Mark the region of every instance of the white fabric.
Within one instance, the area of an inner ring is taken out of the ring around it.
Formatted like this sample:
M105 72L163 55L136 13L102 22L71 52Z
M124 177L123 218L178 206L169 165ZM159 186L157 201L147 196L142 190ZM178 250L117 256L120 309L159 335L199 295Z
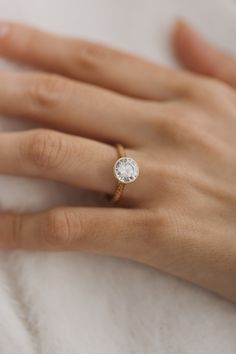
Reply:
M236 354L236 310L235 305L201 289L152 269L129 261L72 253L62 254L13 252L0 254L0 354L76 354L80 353L113 354L183 354ZM175 19L181 17L187 18L211 40L236 53L235 37L236 29L236 3L232 0L106 0L0 0L1 18L28 22L53 31L101 40L121 48L139 53L169 65L175 65L169 40L170 32ZM16 178L0 177L0 204L3 209L32 210L65 203L76 204L82 196L71 188L64 187L51 183ZM21 123L1 119L1 130L8 130L22 128Z

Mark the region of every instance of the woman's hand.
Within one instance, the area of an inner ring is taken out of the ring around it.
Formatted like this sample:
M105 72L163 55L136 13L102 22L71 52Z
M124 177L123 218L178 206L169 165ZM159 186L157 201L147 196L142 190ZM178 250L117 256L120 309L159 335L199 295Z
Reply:
M127 155L134 158L140 166L140 176L136 182L126 187L122 198L122 202L118 208L58 208L40 213L20 215L5 213L0 215L0 248L8 248L56 250L75 250L88 251L128 258L155 267L212 290L236 301L236 93L232 88L222 82L182 71L171 70L121 52L77 39L62 38L17 24L2 24L0 28L0 54L5 57L43 69L46 72L2 72L0 76L0 110L2 114L26 118L49 126L53 129L38 129L24 132L0 133L0 173L38 177L55 180L102 193L113 194L117 184L111 169L118 156L113 144L119 142L127 148Z

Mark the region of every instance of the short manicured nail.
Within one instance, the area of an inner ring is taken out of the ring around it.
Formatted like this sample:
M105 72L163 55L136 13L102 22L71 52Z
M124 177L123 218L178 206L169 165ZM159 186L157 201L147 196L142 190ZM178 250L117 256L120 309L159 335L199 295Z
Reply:
M0 38L4 38L9 31L9 25L5 24L0 24Z

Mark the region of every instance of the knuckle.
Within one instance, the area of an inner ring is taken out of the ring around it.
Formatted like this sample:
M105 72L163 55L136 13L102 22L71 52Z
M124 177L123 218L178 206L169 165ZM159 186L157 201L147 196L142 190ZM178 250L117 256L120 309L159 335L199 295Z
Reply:
M160 233L164 236L166 236L168 234L174 235L173 236L173 237L177 236L180 232L179 224L180 216L175 212L174 207L170 207L168 208L167 208L159 210L158 215L158 223L161 231Z
M99 68L100 70L103 66L105 68L104 64L113 59L115 55L113 50L99 43L79 42L80 43L75 43L75 57L74 55L75 60L74 63L76 67L81 73L81 69L87 72L94 71L95 71Z
M183 166L180 166L173 161L173 164L170 159L167 163L161 163L160 166L154 167L152 169L152 178L149 183L155 183L155 185L158 185L158 189L159 197L160 201L168 202L170 199L170 193L177 195L175 196L181 195L184 186L188 185L190 182L191 174L189 174ZM156 192L156 187L154 187L154 191ZM148 170L151 171L151 169Z
M174 238L178 237L181 233L181 226L182 218L181 211L176 211L176 207L170 204L171 205L159 207L158 209L153 212L152 221L152 231L155 236L155 240L160 244L158 245L165 245L165 244L170 237L174 239Z
M143 243L148 244L152 242L154 238L156 230L156 214L148 205L148 208L143 208L137 211L135 217L131 218L130 219L127 224L127 230L131 229L130 228L135 230L135 238L138 243ZM128 231L125 236L121 236L124 238L128 240L130 239L130 235ZM133 239L133 234L132 237Z
M161 117L159 116L154 123L151 124L151 128L154 133L158 138L158 140L177 144L182 146L184 145L188 145L194 142L196 143L201 142L206 139L206 135L205 128L206 123L204 119L206 117L198 110L193 110L192 107L184 107L181 105L172 105L166 115Z
M30 75L29 80L27 87L27 94L34 105L44 108L49 109L59 105L62 99L68 91L68 85L66 80L61 77L57 75L37 74L33 74L35 75Z
M154 134L157 134L161 136L169 134L167 135L173 134L173 132L177 131L183 127L183 128L187 125L183 110L183 106L181 103L181 106L175 103L170 103L165 106L161 111L159 107L153 109L153 111L146 120L147 124L149 128Z
M163 198L166 191L166 190L170 190L174 188L175 190L175 184L179 184L182 177L182 170L179 170L178 167L172 166L168 166L170 165L165 166L161 165L155 172L156 175L162 188L163 194Z
M160 226L159 217L158 213L152 211L154 210L150 209L146 211L143 216L143 234L147 236L149 239L149 235L152 239L155 234L156 234L157 230Z
M191 125L187 124L186 121L185 117L175 115L173 113L158 119L157 126L159 134L166 137L171 137L171 139L180 137L181 140L182 136L188 134L191 129Z
M184 71L180 80L181 84L181 91L182 95L181 95L183 99L191 99L196 98L204 94L204 88L207 87L207 83L211 80L209 77L205 77L200 75L198 75Z
M216 100L219 100L220 97L223 97L228 94L234 92L230 86L226 83L216 78L207 78L209 79L204 79L205 81L206 93L210 93L208 97L214 98L212 99L216 98ZM207 95L203 96L206 97L206 96Z
M74 237L73 235L72 228L71 216L69 212L61 208L57 209L54 209L48 212L47 217L46 225L45 240L47 244L55 248L60 247L61 244L69 244L73 241Z
M178 219L175 214L174 208L170 206L166 207L161 206L156 209L150 209L146 210L139 222L142 222L142 227L139 228L140 232L141 242L144 242L146 246L148 244L151 250L154 249L154 257L156 257L156 249L160 247L165 247L166 242L170 235L174 237L178 234L179 228ZM146 255L149 258L153 251Z
M67 145L64 140L62 135L59 133L51 132L50 130L38 129L34 132L29 134L22 142L20 149L22 155L24 160L28 161L32 165L41 168L48 169L52 169L57 167L61 165L65 160L67 155L68 149Z
M195 92L195 89L198 93L198 88L200 87L201 77L186 71L180 71L174 76L175 81L174 85L177 85L177 90L179 94L179 98L185 99L192 96Z
M160 120L158 124L158 134L160 134L162 139L166 139L167 143L169 141L176 144L176 146L188 148L203 149L209 153L216 151L216 146L218 146L218 141L217 137L212 136L206 121L205 117L202 113L197 111L193 113L191 110L182 110L181 114L177 114L175 113L165 118Z
M194 78L193 80L186 83L185 84L185 97L189 98L190 99L197 98L202 95L203 89L204 91L204 86L203 79L201 78Z
M229 89L228 85L216 78L210 77L204 77L200 76L195 78L188 84L186 92L187 96L191 99L204 100L210 101L216 99L218 100L220 96L221 96L223 92L229 91Z
M151 226L151 234L153 235L154 241L159 241L160 243L162 238L165 234L166 230L167 229L169 225L169 221L168 214L165 209L160 207L158 210L153 211L150 216L149 221L149 222Z

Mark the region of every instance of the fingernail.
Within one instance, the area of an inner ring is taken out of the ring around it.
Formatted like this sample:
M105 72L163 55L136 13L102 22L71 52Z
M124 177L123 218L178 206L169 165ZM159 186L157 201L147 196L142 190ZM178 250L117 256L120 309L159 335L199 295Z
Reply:
M9 30L9 25L5 24L0 24L0 38L4 38L8 32Z

